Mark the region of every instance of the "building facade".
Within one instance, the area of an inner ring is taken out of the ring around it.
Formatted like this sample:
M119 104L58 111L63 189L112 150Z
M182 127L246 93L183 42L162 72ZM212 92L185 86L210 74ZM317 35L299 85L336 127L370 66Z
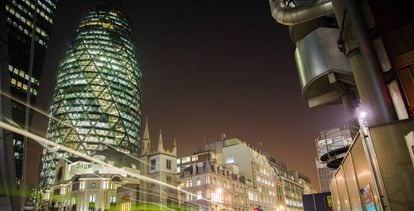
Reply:
M181 198L185 205L197 206L203 210L219 210L223 209L242 210L251 210L256 208L260 208L264 210L302 210L302 206L301 195L308 193L313 193L314 191L308 178L297 171L289 171L284 163L274 157L269 156L242 141L238 139L228 139L204 145L200 151L187 156L179 157L177 161L180 175L180 180L179 187L193 194L186 194Z
M47 138L55 142L89 155L92 155L111 146L121 152L136 156L139 152L141 136L141 74L137 62L135 38L128 17L114 3L104 3L100 2L89 8L88 12L81 20L78 28L67 48L57 70L57 80L53 95L50 109L52 118L51 117L47 131ZM66 153L56 152L45 148L43 158L43 168L41 176L41 187L44 188L53 183L53 175L56 170L57 157L68 157Z
M185 164L185 168L180 173L180 188L190 193L181 194L181 198L183 202L183 207L194 207L200 210L233 210L238 211L251 210L251 207L248 202L248 193L252 193L254 189L249 187L242 176L239 175L238 166L233 164L229 165L219 166L215 164L214 160L205 160L201 159L189 164ZM179 161L187 159L187 157L178 158ZM199 155L191 155L192 158L196 158Z
M127 156L115 150L104 150L94 155L94 159L109 163L114 166L120 168L121 170L77 158L62 159L57 163L52 185L50 189L43 193L41 206L42 210L57 210L61 211L70 210L77 210L81 211L86 210L131 210L138 205L140 193L140 182L137 178L129 177L125 172L130 172L139 174L140 172L138 168L139 164L138 160Z
M279 202L279 210L289 210L294 211L299 210L303 210L303 203L302 196L305 194L309 194L316 193L316 191L313 187L310 180L307 176L300 172L296 170L289 170L284 162L277 158L271 155L267 155L270 164L275 172L278 176L277 191Z
M145 181L141 181L141 190L140 201L148 205L151 204L156 204L167 209L167 207L175 207L179 205L178 194L177 190L172 187L177 187L177 146L175 140L172 141L172 149L168 150L164 148L163 136L160 130L156 150L151 150L151 140L147 121L145 125L144 133L142 141L142 149L139 157L141 162L140 165L141 174L149 177L149 178L157 180L159 183ZM165 184L171 185L167 187Z
M41 0L37 1L19 0L6 0L0 2L1 39L0 52L2 60L0 65L1 73L0 81L2 93L0 111L2 119L7 119L22 128L30 129L32 117L31 109L26 104L33 106L36 102L44 60L53 23L57 0ZM25 158L27 155L25 137L17 134L3 136L0 142L2 150L0 154L4 164L0 166L0 172L3 172L0 180L7 181L6 186L0 185L14 192L18 191L25 194L32 190L34 181L27 182L25 178ZM14 206L19 206L22 210L25 198L20 198L18 204L15 200ZM12 143L12 146L8 146L6 142Z
M8 86L8 90L4 94L8 95L10 101L11 119L22 128L30 128L31 120L32 116L31 109L27 109L26 102L33 106L36 101L40 84L40 79L42 72L44 60L54 18L57 0L48 0L30 1L26 0L16 1L6 0L1 5L5 11L5 15L0 17L6 20L6 27L1 29L7 33L7 46L8 50L7 65L8 68L0 71L8 71L7 75L2 75L1 79L3 84ZM19 187L22 181L24 164L24 137L17 134L12 135L14 161L16 184Z

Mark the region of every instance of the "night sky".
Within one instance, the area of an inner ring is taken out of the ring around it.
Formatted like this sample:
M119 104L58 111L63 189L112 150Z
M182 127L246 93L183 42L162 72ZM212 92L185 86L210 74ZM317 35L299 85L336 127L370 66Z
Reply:
M125 9L131 19L137 39L139 64L143 75L143 115L149 118L151 136L155 145L158 131L162 128L166 148L171 148L171 138L176 136L179 154L188 154L194 152L205 143L220 140L221 134L225 133L228 138L237 137L276 156L286 162L289 168L301 170L310 177L315 187L319 189L314 159L315 153L314 139L318 136L320 130L343 126L345 122L345 114L341 106L327 106L310 110L302 96L294 60L294 44L290 41L288 28L275 22L271 16L267 0L201 0L161 1L157 0L137 1L130 0L124 2ZM70 38L77 26L80 17L92 1L59 0L56 19L47 54L39 94L38 106L44 110L48 108L55 80L58 63ZM37 126L36 131L44 134L47 126L47 119Z

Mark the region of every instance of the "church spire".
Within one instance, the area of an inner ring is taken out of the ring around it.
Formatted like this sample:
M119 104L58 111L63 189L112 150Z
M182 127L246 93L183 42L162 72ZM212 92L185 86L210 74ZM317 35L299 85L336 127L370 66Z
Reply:
M148 125L148 118L146 118L145 127L143 137L143 142L142 140L143 145L141 153L142 155L149 154L150 152L150 137Z
M157 152L164 152L163 141L162 135L162 131L160 130L158 142L158 145Z

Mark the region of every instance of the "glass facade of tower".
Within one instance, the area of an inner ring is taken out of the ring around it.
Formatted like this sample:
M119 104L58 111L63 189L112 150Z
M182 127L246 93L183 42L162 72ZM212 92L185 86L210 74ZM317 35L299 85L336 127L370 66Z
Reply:
M8 48L8 64L9 78L1 78L2 82L10 85L10 95L12 96L11 105L11 112L13 121L17 123L21 128L25 127L25 118L31 119L31 114L26 118L26 107L17 101L26 102L28 96L27 93L31 93L29 101L31 105L35 104L40 83L40 79L47 46L56 8L57 0L7 0L0 6L4 6L5 12L5 17L0 17L6 19L8 40L7 44ZM16 180L17 185L20 186L22 176L24 145L24 137L17 134L13 134L12 141L13 139ZM33 47L33 65L32 72L30 75L30 61L32 44L32 38L34 38Z
M55 119L50 119L47 135L50 140L87 154L92 155L110 145L120 151L134 155L139 152L141 119L141 73L138 68L134 35L127 17L120 10L107 6L93 6L81 20L80 24L61 61L57 73L57 80L50 108L51 114ZM52 176L55 172L56 155L46 150L43 157L42 186L44 187L51 184ZM65 153L61 155L68 157Z

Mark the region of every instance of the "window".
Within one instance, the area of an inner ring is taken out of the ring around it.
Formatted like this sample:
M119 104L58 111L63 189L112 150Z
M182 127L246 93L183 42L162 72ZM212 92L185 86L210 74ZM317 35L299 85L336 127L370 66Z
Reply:
M167 158L166 163L166 167L167 169L171 170L172 160L168 160Z
M182 157L181 163L186 163L191 161L191 158L189 157L184 157L183 159Z
M155 159L151 159L151 170L154 170L156 165L156 160Z
M210 176L206 176L206 184L210 184L211 183L210 178Z
M197 199L202 199L202 191L197 191Z
M89 202L91 203L95 203L96 201L96 194L91 194L89 197Z
M172 180L171 176L166 176L166 183L168 184L172 184Z
M103 189L108 189L109 187L109 182L108 181L104 181L103 184Z
M196 181L196 185L198 186L201 185L201 181L199 177Z
M233 164L234 162L234 158L232 157L228 158L226 158L225 163L228 164Z
M80 190L86 189L85 188L85 182L80 182Z
M116 204L116 196L110 196L110 201L109 199L110 203L111 204Z
M207 189L206 194L206 198L209 199L211 198L211 190L209 189Z
M190 179L186 180L186 187L192 187L192 181L193 180Z

